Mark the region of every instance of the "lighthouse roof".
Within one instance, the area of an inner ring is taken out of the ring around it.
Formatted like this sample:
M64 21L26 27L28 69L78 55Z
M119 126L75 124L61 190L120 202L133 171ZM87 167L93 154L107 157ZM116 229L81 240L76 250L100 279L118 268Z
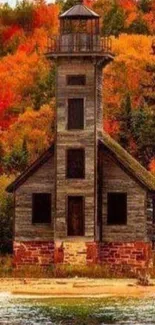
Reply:
M77 19L81 18L86 19L95 19L99 18L99 15L93 11L92 10L81 3L75 5L65 12L60 15L60 19L66 18L69 19Z

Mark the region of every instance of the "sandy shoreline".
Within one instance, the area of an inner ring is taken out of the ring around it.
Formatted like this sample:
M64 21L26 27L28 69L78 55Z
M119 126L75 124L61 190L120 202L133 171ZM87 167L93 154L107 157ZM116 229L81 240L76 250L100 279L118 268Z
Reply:
M88 297L92 297L99 298L109 296L121 296L134 297L145 296L150 297L155 296L155 280L152 281L153 285L151 286L145 287L137 285L137 280L133 279L86 279L82 278L64 279L27 279L5 278L0 278L0 293L7 293L15 295L21 296L50 297L56 297L60 298L65 297Z

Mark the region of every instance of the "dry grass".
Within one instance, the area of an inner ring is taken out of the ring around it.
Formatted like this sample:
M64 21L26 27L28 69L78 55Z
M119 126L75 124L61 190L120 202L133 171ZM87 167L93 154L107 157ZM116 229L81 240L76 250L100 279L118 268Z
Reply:
M89 265L91 266L83 265L63 265L57 264L59 265L52 265L47 267L33 266L29 265L23 266L19 268L13 268L13 261L11 256L7 255L8 256L0 256L0 277L29 278L70 278L74 277L99 278L132 278L137 276L130 270L128 266L122 264L121 268L116 266L112 268L106 265Z

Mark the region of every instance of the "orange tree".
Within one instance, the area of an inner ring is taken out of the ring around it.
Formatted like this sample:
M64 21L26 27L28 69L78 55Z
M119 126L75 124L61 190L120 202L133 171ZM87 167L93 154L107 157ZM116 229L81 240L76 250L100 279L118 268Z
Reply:
M13 173L21 171L28 165L34 161L38 156L42 154L44 150L50 146L54 138L54 132L55 110L55 106L54 102L51 102L50 105L45 105L38 111L34 111L29 108L25 113L20 115L16 122L9 127L9 129L2 133L1 137L1 141L3 156L3 170L8 171Z

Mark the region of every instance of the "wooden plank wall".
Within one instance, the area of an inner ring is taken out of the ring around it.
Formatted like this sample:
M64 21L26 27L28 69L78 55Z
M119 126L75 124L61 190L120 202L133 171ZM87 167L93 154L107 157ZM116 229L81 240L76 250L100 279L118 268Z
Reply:
M25 181L25 183L18 188L15 195L16 196L15 211L15 241L21 241L32 240L37 241L52 240L54 235L53 228L54 224L55 212L55 188L54 177L55 173L54 162L54 157L50 157L48 161L43 164L38 170ZM32 225L32 193L51 193L52 197L52 220L51 225Z
M148 241L147 230L147 222L146 224L147 216L147 191L142 187L130 176L115 162L113 160L107 152L103 151L103 200L102 211L103 215L102 230L102 235L103 241L114 242L118 242L125 241L123 242L139 241ZM127 192L127 215L128 213L127 221L127 225L107 225L107 192Z
M83 195L85 198L85 236L90 240L94 238L94 201L95 153L96 140L95 137L95 97L96 93L95 74L95 70L93 62L91 58L83 59L85 58L75 59L76 58L63 59L59 58L58 62L57 81L57 204L56 227L56 238L66 238L67 232L67 195ZM85 148L85 179L81 180L73 180L66 179L66 152L67 148L75 148L80 147ZM84 98L85 129L77 131L77 130L72 131L67 129L67 98ZM86 74L86 86L66 86L66 76L69 74Z

